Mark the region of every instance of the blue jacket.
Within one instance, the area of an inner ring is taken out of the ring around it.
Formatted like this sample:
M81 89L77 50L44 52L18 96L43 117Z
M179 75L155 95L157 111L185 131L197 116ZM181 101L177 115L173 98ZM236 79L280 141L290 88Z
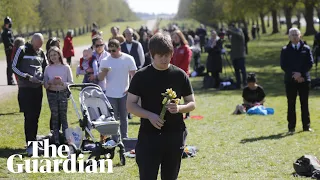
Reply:
M309 72L312 67L313 63L313 56L309 46L304 43L304 42L300 41L300 46L298 50L294 49L291 42L286 46L283 47L281 53L281 57L280 61L281 69L285 72L284 79L285 83L289 83L294 82L296 81L292 78L293 72L300 72L302 77L307 81L311 81L310 74Z

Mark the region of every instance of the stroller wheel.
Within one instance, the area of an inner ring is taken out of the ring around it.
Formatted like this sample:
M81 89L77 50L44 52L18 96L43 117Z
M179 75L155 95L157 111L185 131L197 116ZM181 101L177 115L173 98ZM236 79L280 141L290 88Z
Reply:
M110 156L109 159L113 159L114 158L114 154L115 154L114 150L109 152Z
M122 166L123 164L123 167L126 163L126 159L124 153L121 151L119 151L120 157L120 162Z

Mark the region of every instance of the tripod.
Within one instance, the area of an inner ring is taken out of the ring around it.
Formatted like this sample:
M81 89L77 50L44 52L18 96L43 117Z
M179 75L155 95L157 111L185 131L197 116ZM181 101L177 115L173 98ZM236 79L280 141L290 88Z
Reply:
M229 78L227 76L227 68L226 66L228 65L232 72L235 78L236 76L236 75L232 65L230 62L230 60L229 60L227 52L225 52L221 54L223 63L223 70L225 78Z

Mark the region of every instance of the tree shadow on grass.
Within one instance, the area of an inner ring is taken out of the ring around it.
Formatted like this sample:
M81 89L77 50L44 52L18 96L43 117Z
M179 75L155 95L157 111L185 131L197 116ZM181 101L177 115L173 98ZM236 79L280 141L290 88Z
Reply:
M258 84L263 87L266 94L266 98L271 97L286 96L284 80L283 81L284 75L285 74L278 72L268 71L270 72L256 72L257 77L258 81ZM197 77L192 80L192 84L194 91L195 95L201 95L206 94L230 96L231 95L238 95L240 98L242 94L242 90L231 90L223 91L216 89L204 89L202 88L203 84L203 77ZM310 97L315 96L319 96L320 92L320 91L314 90L310 90ZM231 79L235 80L235 76Z
M140 125L140 120L139 122L135 122L129 121L128 124L131 125Z
M14 154L26 154L26 150L21 148L16 149L10 148L0 148L0 158L7 158Z
M9 112L7 113L0 113L0 116L12 115L16 115L20 113L18 112Z
M239 142L242 144L254 142L264 140L275 140L284 138L288 136L293 136L287 133L278 133L280 134L276 134L267 136L262 136L254 138L251 138L243 139ZM298 131L300 132L296 132L295 134L303 132L304 131Z

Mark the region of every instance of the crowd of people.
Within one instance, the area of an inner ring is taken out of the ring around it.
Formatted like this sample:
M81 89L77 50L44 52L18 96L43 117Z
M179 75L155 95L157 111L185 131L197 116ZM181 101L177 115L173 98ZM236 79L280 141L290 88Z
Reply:
M202 70L200 60L201 53L208 53L206 64L206 71L214 80L213 88L218 88L222 80L220 76L223 66L223 56L226 52L225 47L230 48L230 56L235 73L236 83L236 89L243 88L242 96L244 100L242 104L238 106L234 114L238 114L257 105L263 105L266 95L262 87L257 82L256 74L246 72L245 59L248 52L247 44L248 40L248 33L234 24L230 24L228 29L212 30L211 35L207 37L207 29L202 25L194 31L181 29L175 24L166 29L159 29L154 32L143 26L137 31L128 26L121 34L118 26L110 29L112 35L108 40L104 40L98 26L94 23L91 38L92 46L84 49L82 57L76 71L76 77L83 76L82 83L94 83L100 86L114 109L115 118L120 121L121 138L128 138L128 119L131 113L141 118L141 123L136 150L136 159L139 169L140 179L156 179L160 163L161 165L161 177L165 179L176 179L179 172L182 154L187 132L183 119L190 117L190 111L195 110L195 99L189 77L192 76L189 68L192 58L194 62L194 69L199 75ZM7 71L8 85L13 85L12 72L16 77L19 89L18 96L20 111L24 113L25 122L24 126L26 142L35 141L38 129L38 122L42 106L43 86L46 90L48 102L51 111L50 126L56 146L61 144L59 131L62 130L63 135L68 127L67 113L69 92L67 90L68 85L74 83L71 66L73 57L75 53L72 40L74 32L68 31L61 49L59 37L50 37L46 44L46 52L41 49L44 39L43 34L35 33L32 37L31 42L27 42L21 37L14 39L11 28L12 21L8 16L4 20L4 29L2 36L4 43L8 66ZM288 125L289 133L294 133L296 124L295 105L297 94L299 94L302 112L303 130L311 132L308 105L308 97L310 78L309 72L313 63L312 51L300 38L300 31L293 27L289 32L290 43L281 50L281 67L285 74L285 84L288 103ZM159 117L162 103L161 94L169 88L173 88L178 98L183 98L183 104L178 104L171 102L167 105L166 122ZM32 155L32 146L27 146L27 155ZM223 46L227 37L230 41L230 46ZM101 141L105 140L102 135ZM255 32L252 36L256 38Z

